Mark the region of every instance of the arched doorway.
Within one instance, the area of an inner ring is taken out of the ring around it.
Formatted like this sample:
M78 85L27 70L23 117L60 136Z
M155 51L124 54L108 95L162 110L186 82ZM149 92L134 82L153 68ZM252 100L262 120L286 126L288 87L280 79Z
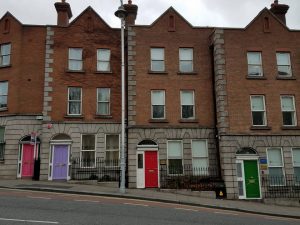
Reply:
M238 194L240 199L260 199L261 197L261 193L260 178L258 164L258 158L259 158L256 150L250 147L243 147L236 152L237 179L238 185Z
M51 180L69 180L70 178L71 156L70 152L72 140L71 139L68 135L64 134L57 134L51 139L50 144L49 165L49 172L48 179Z
M27 135L20 139L19 144L18 166L17 171L17 177L26 179L27 178L33 178L34 172L34 167L35 163L34 162L39 159L40 149L40 141L39 137L36 136L36 132L31 135Z
M137 188L155 188L159 187L159 172L158 163L159 159L158 152L158 146L154 141L150 140L142 140L137 146Z

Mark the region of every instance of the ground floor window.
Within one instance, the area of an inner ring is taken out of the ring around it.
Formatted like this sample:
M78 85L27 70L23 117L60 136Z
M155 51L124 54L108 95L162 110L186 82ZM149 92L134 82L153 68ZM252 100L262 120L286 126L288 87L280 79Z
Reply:
M118 166L119 156L119 141L120 143L119 135L117 134L108 134L106 135L105 154L105 165L108 166Z
M294 148L292 149L293 157L292 155L293 159L294 174L296 181L296 183L300 185L300 148Z
M208 154L207 141L205 140L192 140L192 161L193 175L197 175L208 174L208 164L209 166Z
M280 148L269 148L267 149L268 167L270 182L270 186L284 185L285 180L284 177L283 166L284 168L282 153L282 149Z
M3 161L4 159L4 153L5 147L4 149L5 144L4 135L5 127L0 127L0 161Z
M96 135L94 134L83 134L82 136L81 155L81 167L95 167L95 156L96 150L95 152L96 146Z
M168 167L168 173L171 174L183 174L183 158L182 141L178 140L169 140L167 144L167 149Z

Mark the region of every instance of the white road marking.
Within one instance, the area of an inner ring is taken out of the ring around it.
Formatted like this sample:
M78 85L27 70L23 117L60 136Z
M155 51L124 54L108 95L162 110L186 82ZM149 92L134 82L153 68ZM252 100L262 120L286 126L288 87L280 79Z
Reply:
M142 204L130 203L122 203L126 205L140 206L148 207L149 205Z
M27 198L38 199L42 199L49 200L52 198L47 197L43 197L31 196L27 196Z
M198 210L186 208L176 208L174 209L181 210L189 211L200 212Z
M213 213L218 214L231 215L238 216L238 214L226 212L216 211Z
M9 221L22 222L33 223L37 223L52 224L59 224L59 222L49 221L44 221L30 220L14 219L4 218L0 218L0 221Z
M74 201L81 202L88 202L95 203L99 203L99 201L90 200L86 200L74 199Z

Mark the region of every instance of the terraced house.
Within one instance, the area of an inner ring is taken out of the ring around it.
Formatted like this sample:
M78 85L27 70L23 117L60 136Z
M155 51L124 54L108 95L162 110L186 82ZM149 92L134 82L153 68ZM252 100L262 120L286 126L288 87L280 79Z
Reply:
M126 63L126 145L127 183L129 188L180 188L196 190L216 190L229 198L252 199L283 197L299 197L300 171L300 136L298 122L299 98L300 46L299 31L288 28L285 17L289 7L276 1L268 8L263 9L245 28L221 28L192 26L172 6L150 25L135 25L138 7L129 1L124 6L127 12L125 41ZM71 7L66 1L54 3L57 13L57 25L42 26L24 25L8 12L0 20L0 179L11 179L76 180L119 181L119 138L121 131L121 38L120 29L111 28L90 6L70 22L72 15Z

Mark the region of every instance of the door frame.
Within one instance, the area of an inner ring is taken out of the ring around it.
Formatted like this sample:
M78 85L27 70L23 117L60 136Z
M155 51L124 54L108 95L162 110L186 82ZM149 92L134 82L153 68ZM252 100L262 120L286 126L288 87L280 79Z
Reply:
M67 146L68 156L67 174L67 180L70 180L71 178L70 174L71 160L71 141L51 141L50 143L49 160L48 176L48 180L53 181L53 166L54 152L55 146L59 145L63 145Z
M158 188L160 188L160 174L159 159L159 155L158 146L156 145L141 145L137 147L136 158L136 187L139 188L145 188L145 152L149 151L153 151L157 152L157 159L158 177ZM138 175L138 170L142 170L138 168L138 154L142 154L143 156L143 170L142 175L140 178ZM142 180L142 184L144 185L138 186L138 180Z
M236 166L238 162L242 164L242 177L243 185L244 195L242 196L238 196L240 200L241 199L262 199L262 194L261 179L259 165L259 156L257 155L238 155L236 158ZM244 161L248 161L246 160L256 161L257 163L258 178L259 186L259 193L260 197L258 198L247 198L246 192L245 177L244 165ZM236 176L236 180L238 180L237 174Z

